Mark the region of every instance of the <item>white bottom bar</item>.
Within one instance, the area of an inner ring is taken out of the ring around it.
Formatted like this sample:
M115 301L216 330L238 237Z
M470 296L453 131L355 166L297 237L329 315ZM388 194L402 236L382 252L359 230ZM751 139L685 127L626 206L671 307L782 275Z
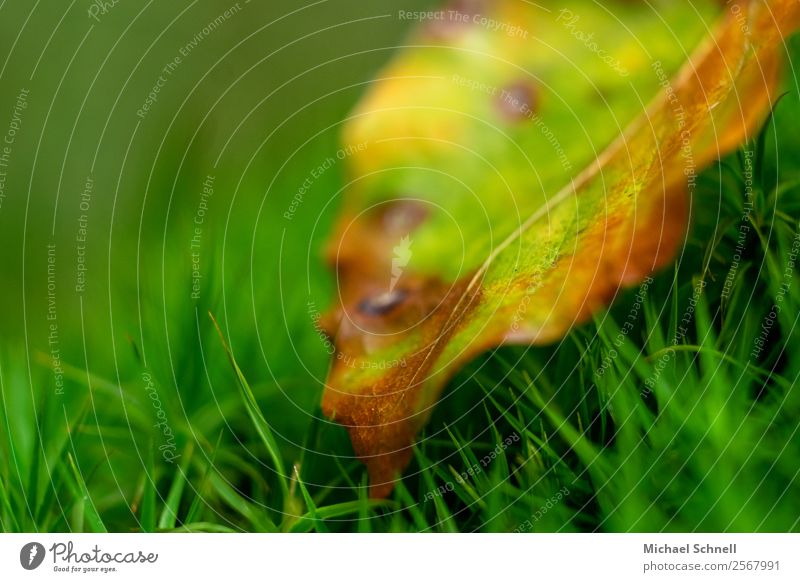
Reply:
M316 580L351 582L368 581L487 581L500 579L573 581L578 580L683 580L800 580L800 537L795 534L545 534L522 535L418 534L332 535L206 534L5 534L0 536L0 580L50 580L81 579L127 581L181 579L186 580Z

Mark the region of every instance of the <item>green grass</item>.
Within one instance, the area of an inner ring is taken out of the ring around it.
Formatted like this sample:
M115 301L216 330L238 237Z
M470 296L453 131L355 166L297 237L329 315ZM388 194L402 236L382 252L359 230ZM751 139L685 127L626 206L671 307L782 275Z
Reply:
M331 214L312 236L316 210L311 208L285 231L247 228L227 233L222 249L224 214L220 211L203 247L220 267L205 278L203 299L192 306L186 299L190 282L181 241L187 229L149 243L155 260L138 270L142 278L115 277L113 289L96 294L115 319L110 333L107 313L71 308L66 298L59 313L64 365L65 395L56 395L47 342L5 335L0 352L0 524L2 531L230 531L287 532L534 531L800 531L800 410L798 338L800 278L787 259L800 223L800 164L796 133L800 96L792 79L771 123L747 149L754 152L753 206L739 259L734 260L742 224L746 162L741 151L702 173L692 203L692 223L684 253L645 288L626 290L611 307L553 347L500 349L475 361L454 379L415 450L414 459L389 500L369 500L365 471L352 454L344 429L322 420L318 405L327 358L307 312L305 275L288 258L319 252ZM758 354L753 351L764 322L775 304L782 306ZM259 208L258 196L236 208L232 221L248 221ZM315 160L336 143L333 130L303 157ZM302 163L279 182L288 193L306 169ZM341 176L332 172L317 187L322 191L334 187ZM326 275L314 274L314 289L332 286ZM188 192L202 170L178 182ZM174 461L169 463L161 452L174 441ZM270 211L277 214L291 196L284 194ZM160 410L173 440L158 426ZM154 390L145 390L145 374L153 380Z

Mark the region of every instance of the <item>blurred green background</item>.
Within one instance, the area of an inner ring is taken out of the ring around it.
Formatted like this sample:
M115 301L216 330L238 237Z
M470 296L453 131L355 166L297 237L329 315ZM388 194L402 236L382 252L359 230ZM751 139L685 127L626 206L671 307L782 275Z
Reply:
M68 425L81 434L66 446L89 483L103 483L102 495L133 499L151 448L163 443L141 374L151 373L180 449L193 437L214 444L218 436L235 444L244 416L231 371L207 313L213 311L230 337L231 346L279 433L287 458L296 457L319 399L328 358L307 312L307 277L328 278L324 268L305 270L306 257L319 266L319 240L326 235L334 204L319 212L340 186L342 168L338 164L314 182L291 223L280 219L310 170L338 150L339 125L382 63L389 58L410 23L396 19L392 2L205 1L92 3L4 1L0 13L1 86L0 125L4 134L21 90L29 91L10 156L0 217L2 362L3 391L14 448L2 447L4 473L40 471L41 489L26 492L33 507L65 490L58 478L51 488L48 466L63 458ZM253 473L267 472L243 445L225 454L251 463ZM54 293L48 298L48 247L54 245ZM121 507L122 515L108 517L118 527L135 526L135 519ZM193 295L193 264L199 264L200 290ZM203 183L213 175L213 195L203 197ZM63 367L63 395L57 393L57 369ZM37 459L41 439L53 448ZM57 324L56 343L50 343L51 323ZM101 510L113 501L101 498L95 501ZM156 86L156 100L142 112ZM48 320L51 299L56 319ZM407 2L410 8L431 3Z

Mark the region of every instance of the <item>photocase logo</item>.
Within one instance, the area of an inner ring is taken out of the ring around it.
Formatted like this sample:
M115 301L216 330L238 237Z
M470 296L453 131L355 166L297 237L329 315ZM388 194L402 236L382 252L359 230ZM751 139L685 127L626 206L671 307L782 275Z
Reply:
M411 248L411 242L409 236L405 236L400 241L398 245L393 248L394 255L392 259L391 279L389 289L389 293L393 292L395 287L405 268L411 260L412 255Z
M27 570L33 570L40 566L44 559L46 554L44 546L42 544L35 542L30 542L23 546L20 552L20 562L23 568Z

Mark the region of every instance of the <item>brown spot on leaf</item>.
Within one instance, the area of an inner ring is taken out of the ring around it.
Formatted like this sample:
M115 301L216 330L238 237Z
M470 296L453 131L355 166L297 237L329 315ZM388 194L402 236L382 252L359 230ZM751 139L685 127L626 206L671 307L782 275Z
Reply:
M358 309L360 313L371 316L377 316L386 315L406 299L408 293L403 290L397 289L396 290L385 292L378 295L365 298L359 304Z
M451 0L445 7L436 12L437 17L430 22L427 27L428 32L435 38L444 40L453 39L475 24L474 19L475 15L486 14L489 7L487 0Z
M428 211L425 204L418 200L406 199L398 199L382 205L380 214L382 225L386 231L395 235L400 236L408 234L423 222L428 215Z
M483 14L487 11L487 0L451 0L446 7L447 10L453 11L468 17L472 17L476 15Z
M495 97L495 103L497 108L504 120L511 122L517 122L532 119L537 110L539 98L537 87L529 80L521 80L513 83L502 89Z

